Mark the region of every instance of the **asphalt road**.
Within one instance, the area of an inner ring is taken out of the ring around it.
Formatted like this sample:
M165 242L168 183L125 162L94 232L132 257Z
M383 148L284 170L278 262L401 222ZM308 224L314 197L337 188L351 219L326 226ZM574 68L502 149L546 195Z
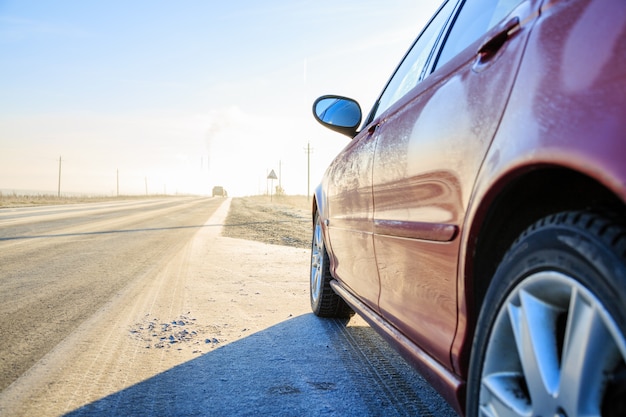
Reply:
M0 210L0 416L106 415L135 416L173 415L228 416L262 415L283 416L356 415L455 416L453 412L425 382L358 317L347 321L318 319L309 312L307 284L308 250L222 237L220 231L231 200L212 198L172 198L109 203Z

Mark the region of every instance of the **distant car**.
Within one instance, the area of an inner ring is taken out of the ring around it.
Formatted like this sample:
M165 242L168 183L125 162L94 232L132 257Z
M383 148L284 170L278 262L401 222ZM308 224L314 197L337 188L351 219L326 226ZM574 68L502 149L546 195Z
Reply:
M329 166L314 196L310 286L312 312L323 317L348 317L355 310L394 345L460 413L470 416L626 416L626 3L622 0L450 0L444 2L409 50L362 124L360 104L342 96L321 96L313 106L315 117L324 125L353 138ZM376 57L364 56L357 69Z
M221 186L214 186L212 190L212 196L214 196L227 197L227 193L225 189Z

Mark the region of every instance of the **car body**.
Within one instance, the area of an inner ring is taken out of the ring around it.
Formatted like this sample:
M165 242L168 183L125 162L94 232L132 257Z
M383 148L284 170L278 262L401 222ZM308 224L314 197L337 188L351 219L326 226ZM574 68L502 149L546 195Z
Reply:
M311 302L314 313L324 317L345 317L356 311L392 343L462 415L581 415L594 409L600 415L624 415L626 339L626 3L620 0L446 0L407 53L362 124L359 104L343 96L322 96L312 108L319 123L353 138L329 166L314 196L311 268ZM595 321L583 319L587 306L596 313Z

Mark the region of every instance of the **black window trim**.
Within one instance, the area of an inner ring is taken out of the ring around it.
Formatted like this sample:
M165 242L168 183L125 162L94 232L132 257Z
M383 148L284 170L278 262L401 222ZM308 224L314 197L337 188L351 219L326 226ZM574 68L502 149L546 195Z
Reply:
M429 56L429 61L427 65L428 71L424 78L429 75L437 68L437 64L439 60L441 53L456 22L460 14L460 12L467 0L457 0L457 3L450 16L446 24L444 29L440 35L438 42L433 49L434 53Z
M423 28L403 57L388 80L377 99L374 105L370 111L362 126L361 131L368 127L373 121L380 102L380 98L396 75L399 69L417 42L419 41L423 34L435 18L441 11L448 2L457 2L438 35L434 45L429 54L425 65L419 77L418 84L432 73L446 39L449 35L450 29L457 18L459 10L466 0L444 0L435 13L431 17L428 22Z

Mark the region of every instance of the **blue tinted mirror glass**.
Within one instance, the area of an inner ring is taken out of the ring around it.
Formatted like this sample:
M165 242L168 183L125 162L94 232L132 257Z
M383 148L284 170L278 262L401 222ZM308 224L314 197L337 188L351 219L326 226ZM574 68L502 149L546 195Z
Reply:
M316 102L315 107L315 114L321 121L330 125L347 128L355 128L360 124L361 118L361 111L359 105L351 99L335 97L326 97L328 98L323 98Z

